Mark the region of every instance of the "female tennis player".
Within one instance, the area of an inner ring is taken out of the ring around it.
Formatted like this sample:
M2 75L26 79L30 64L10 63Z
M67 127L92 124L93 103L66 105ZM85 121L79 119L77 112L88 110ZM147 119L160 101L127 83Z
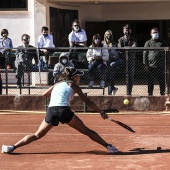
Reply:
M45 91L43 95L46 96L51 96L50 102L47 111L45 118L42 122L37 131L33 134L27 135L15 144L13 145L3 145L2 148L2 153L10 153L16 149L20 147L28 144L41 138L46 135L49 130L54 126L58 126L59 122L68 124L71 127L77 130L81 133L88 136L89 137L94 141L100 144L105 147L106 147L108 153L111 153L118 152L118 149L113 146L112 145L105 142L97 133L85 126L83 122L71 111L70 106L70 102L76 92L84 102L90 107L101 114L101 117L104 119L108 118L108 116L105 112L101 110L90 100L83 93L80 87L78 86L80 81L80 76L84 74L84 73L73 68L66 68L63 74L59 77L59 82Z

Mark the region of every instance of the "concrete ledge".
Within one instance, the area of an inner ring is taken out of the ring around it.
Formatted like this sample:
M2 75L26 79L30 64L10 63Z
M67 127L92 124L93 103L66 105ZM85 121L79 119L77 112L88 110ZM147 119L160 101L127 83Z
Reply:
M107 110L115 108L119 110L120 111L127 111L125 112L132 111L137 112L139 113L143 111L154 111L163 112L167 109L165 104L167 100L168 96L149 96L145 97L150 104L149 103L149 107L145 108L144 106L144 110L139 110L135 109L135 102L138 98L139 100L143 97L139 97L127 96L129 97L123 96L88 96L89 99L93 101L103 110ZM45 102L45 98L43 96L37 95L25 95L19 96L5 95L1 95L0 98L0 110L14 110L35 111L45 111L45 105L44 107ZM75 96L71 102L71 108L75 111L79 111L83 112L84 108L83 105L83 101L77 96ZM126 97L129 101L129 105L124 105L123 102ZM87 111L91 112L93 111L91 108L87 107Z

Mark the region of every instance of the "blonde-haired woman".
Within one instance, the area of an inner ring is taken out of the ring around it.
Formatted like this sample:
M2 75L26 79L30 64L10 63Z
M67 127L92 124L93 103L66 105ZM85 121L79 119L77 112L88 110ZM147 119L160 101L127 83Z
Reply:
M109 84L108 89L108 95L113 95L111 94L115 95L118 89L114 86L115 82L115 71L117 67L120 63L119 62L119 53L113 48L116 47L117 47L117 45L113 40L113 35L111 30L107 30L104 35L103 45L106 47L110 48L108 49L109 55L108 72L107 71L108 78L107 80Z

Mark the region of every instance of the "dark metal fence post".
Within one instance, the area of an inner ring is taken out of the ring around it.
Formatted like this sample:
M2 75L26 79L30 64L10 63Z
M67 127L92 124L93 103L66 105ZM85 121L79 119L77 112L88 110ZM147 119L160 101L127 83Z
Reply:
M126 57L125 55L126 59L126 93L127 95L129 93L128 89L129 91L128 86L129 80L129 76L128 63L129 62L128 59L129 61L128 50L126 50L125 54L126 52Z
M5 52L5 72L6 86L6 95L8 95L8 77L7 64L7 60L6 62L7 58L7 52Z
M168 96L170 92L170 74L169 76L170 68L170 61L169 57L170 55L170 51L169 50L165 50L165 71L166 75L165 73L166 79L164 80L166 80L167 94Z
M28 72L28 92L30 96L30 72Z

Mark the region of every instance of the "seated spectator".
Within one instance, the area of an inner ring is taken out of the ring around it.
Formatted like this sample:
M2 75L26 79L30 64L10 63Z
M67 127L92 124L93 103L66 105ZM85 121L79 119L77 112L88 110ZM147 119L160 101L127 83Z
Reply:
M10 57L11 53L12 50L7 48L13 48L12 40L9 38L8 37L8 30L6 29L2 29L1 34L2 37L0 39L0 49L1 47L0 52L0 67L5 68L7 65L7 69L10 69L11 68L10 63L11 65L10 61ZM5 57L6 57L6 61L5 62ZM4 57L4 61L3 59ZM5 55L6 53L6 56Z
M2 95L2 83L1 72L0 75L0 95Z
M40 56L45 56L45 62L44 69L48 69L48 65L49 55L54 53L55 49L52 49L56 47L55 46L53 43L53 37L52 35L48 33L48 27L43 26L41 30L42 35L40 36L39 37L37 45L38 45L38 48L43 48L45 49L40 49Z
M114 49L113 48L113 47L117 47L117 43L113 41L113 35L111 30L107 30L104 35L103 45L107 47L108 47L113 49L108 49L109 55L109 59L108 66L109 66L107 74L108 75L107 78L109 84L108 89L108 95L113 95L111 94L115 95L118 89L114 86L115 84L115 71L117 67L121 62L120 63L119 52Z
M70 46L71 47L86 47L87 40L87 36L85 31L81 28L78 20L77 19L73 21L72 26L72 31L69 35L68 38ZM79 49L73 50L75 49L71 49L70 52L70 59L72 59L74 64L76 68L78 67L80 63L79 62L83 61L85 56L84 57L84 52L86 53L87 50Z
M73 67L74 69L74 63L73 65L72 61L69 60L69 53L64 53L66 52L62 53L61 53L59 57L59 62L56 64L55 64L53 72L54 79L54 83L58 82L58 79L60 76L64 71L65 67Z
M95 34L92 39L92 42L91 49L88 49L86 56L89 63L88 67L89 71L89 87L93 87L94 83L94 78L97 76L99 76L100 81L101 79L100 86L102 88L106 87L105 86L105 73L107 69L107 62L109 59L109 54L107 49L105 48L101 49L102 46L104 47L101 42L101 39L99 34ZM100 49L98 48L96 47L100 47Z
M19 46L16 51L16 57L15 64L16 70L17 86L19 88L21 88L21 79L24 74L24 71L28 72L28 73L32 71L32 67L33 67L32 61L34 58L36 66L38 63L38 57L36 51L33 46L29 45L30 40L30 36L26 34L23 34L21 38L23 45Z

